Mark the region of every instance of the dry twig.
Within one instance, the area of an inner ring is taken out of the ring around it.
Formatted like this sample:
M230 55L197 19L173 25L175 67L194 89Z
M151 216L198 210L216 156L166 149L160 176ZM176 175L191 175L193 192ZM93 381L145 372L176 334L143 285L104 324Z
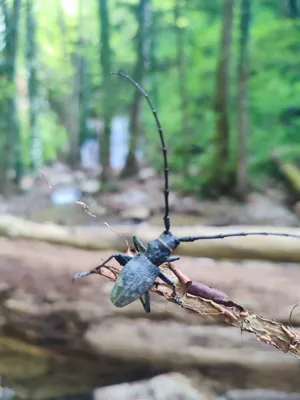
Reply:
M170 277L175 283L177 293L182 302L181 307L204 316L210 316L217 320L251 333L255 334L257 339L278 349L286 353L290 353L300 359L300 335L291 327L263 317L256 314L229 300L225 293L210 287L202 283L193 281L185 275L177 268L169 264L165 264L160 267L164 273ZM159 283L154 285L151 291L166 298L169 301L173 302L172 293L172 288L163 283ZM120 269L112 266L107 266L108 273L104 269L97 273L114 281L117 277ZM199 287L203 297L195 295ZM191 287L194 294L188 293Z

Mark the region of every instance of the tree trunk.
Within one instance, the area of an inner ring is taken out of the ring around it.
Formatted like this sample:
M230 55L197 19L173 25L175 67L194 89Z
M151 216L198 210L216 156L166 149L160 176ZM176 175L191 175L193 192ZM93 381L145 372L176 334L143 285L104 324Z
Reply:
M82 14L83 10L82 5L82 0L78 0L78 37L76 46L72 56L73 56L73 62L74 70L73 74L71 78L71 88L72 86L71 95L71 103L67 115L69 130L69 152L70 150L69 159L70 164L74 169L79 164L80 156L80 112L81 114L80 105L80 99L81 77L82 57L81 53L82 47L81 39L82 25ZM62 29L64 26L62 16L59 21ZM64 12L62 7L60 4L60 12Z
M178 79L178 91L180 99L180 107L181 123L179 135L186 138L180 147L180 151L183 156L189 154L190 142L187 138L189 137L188 105L188 99L186 85L186 68L185 45L185 35L184 28L180 24L180 20L184 11L185 5L185 0L175 0L174 11L175 38L176 40L176 64ZM188 171L189 163L184 163L182 173L184 176L188 176Z
M41 143L38 132L37 120L38 106L38 82L37 78L36 51L36 23L33 10L33 0L27 0L26 15L26 32L27 36L26 45L27 45L26 52L26 56L28 76L28 87L29 109L29 128L30 168L33 173L36 173L41 166L42 162L42 154Z
M80 76L80 69L79 65L80 63L80 59L78 54L76 50L73 54L73 61L74 71L71 77L71 84L72 88L71 93L71 99L68 112L67 113L69 132L69 161L70 165L75 169L78 164L80 159L79 138L79 116L80 112L79 105L79 98Z
M136 46L137 54L137 59L134 72L133 77L138 83L142 85L146 67L146 57L148 56L149 52L148 44L146 36L147 26L147 20L150 4L150 0L140 0L139 4L137 7L137 13L138 29L136 37L137 48ZM130 134L129 149L125 165L123 170L121 176L126 177L135 175L138 171L138 163L136 158L136 154L138 146L138 141L141 127L140 124L140 111L142 95L139 91L135 90L134 93L134 97L130 113Z
M184 32L183 28L179 24L182 16L182 12L184 5L183 0L175 0L174 16L176 40L176 61L178 77L178 86L180 98L181 120L181 134L183 135L187 134L188 128L188 122L187 107L188 103L187 99L186 80L185 56L185 52L184 48L185 44L184 36Z
M6 195L8 190L8 173L10 157L11 157L10 152L11 150L9 146L10 144L9 138L8 123L8 100L6 95L0 98L1 109L3 114L1 120L1 145L0 149L1 153L0 162L1 162L0 175L0 187L1 193ZM7 34L9 23L8 7L5 0L1 0L1 12L3 16L5 28L5 43L7 47ZM7 53L5 48L4 55L5 59L3 63L4 64L1 70L1 89L7 91L8 82L7 81L7 59L6 61Z
M10 82L14 85L14 93L12 93L9 99L9 113L10 123L11 129L10 130L13 141L12 146L13 144L14 153L15 182L18 186L23 174L23 168L22 145L20 134L20 128L17 107L16 84L15 80L16 74L16 62L18 45L19 33L19 25L21 6L21 0L14 0L12 13L11 20L12 27L11 28L11 38L10 53L9 78Z
M159 94L157 76L157 59L156 55L157 49L157 41L158 37L157 32L157 17L155 11L151 9L151 17L149 27L149 65L146 65L146 69L151 73L151 97L157 109L159 109ZM151 8L153 8L152 4Z
M9 183L7 177L7 173L10 168L15 168L15 180L18 185L23 172L23 165L21 147L20 130L16 102L16 86L15 82L16 68L16 60L18 44L18 36L21 5L21 0L14 0L11 9L5 0L1 0L2 11L4 16L5 32L4 63L5 67L4 75L10 88L9 93L5 99L6 121L5 127L6 133L5 146L5 152L3 162L3 177L4 175L2 191L8 195L9 187Z
M232 35L233 14L234 0L224 0L223 5L223 19L221 33L220 51L217 72L215 103L216 121L216 138L215 142L216 150L216 154L213 169L213 185L220 193L228 190L229 178L228 161L229 163L229 145L230 137L229 114L228 106L229 98L229 76L230 54Z
M112 93L110 71L111 73L111 59L110 36L110 29L108 5L107 0L99 0L99 17L101 28L101 37L100 60L102 71L102 77L103 81L102 85L103 91L102 95L103 101L103 112L104 128L103 135L100 142L100 161L102 166L101 183L107 183L111 178L112 171L110 161L110 147L111 131L112 109Z
M247 146L248 124L248 96L247 91L248 69L248 50L249 32L251 0L241 0L240 38L238 69L237 73L238 79L237 110L237 155L236 178L236 190L237 194L241 200L244 200L247 193L248 182L247 173Z
M90 93L90 86L88 70L88 63L84 49L86 44L85 31L85 19L83 5L83 0L79 0L79 32L78 55L78 60L79 88L79 146L81 147L88 135L87 123L88 113L88 108Z
M297 2L297 0L285 0L285 4L284 8L285 14L288 18L295 19L297 19L298 18L299 10Z

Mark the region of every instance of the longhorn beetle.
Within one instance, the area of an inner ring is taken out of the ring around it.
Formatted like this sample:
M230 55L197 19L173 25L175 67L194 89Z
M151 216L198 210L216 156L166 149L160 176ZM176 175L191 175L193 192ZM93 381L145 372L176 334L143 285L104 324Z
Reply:
M240 232L224 234L210 235L176 237L170 231L169 202L168 167L167 154L167 149L165 145L162 128L156 111L148 95L142 87L129 76L120 72L113 72L112 74L121 76L131 82L142 94L145 98L153 114L155 120L161 143L164 165L164 189L165 211L163 218L165 229L158 239L149 242L146 247L138 237L134 236L133 241L137 254L132 257L119 253L115 253L94 269L87 272L76 273L72 280L96 273L109 262L113 258L123 267L113 287L110 298L113 304L117 307L124 307L139 298L146 312L150 312L150 298L149 291L158 277L173 288L173 298L176 303L181 304L181 301L177 297L174 283L165 275L160 271L159 266L164 263L177 261L180 257L171 255L181 242L192 242L197 240L212 239L222 239L228 237L256 235L268 235L300 238L300 235L284 233L258 232Z

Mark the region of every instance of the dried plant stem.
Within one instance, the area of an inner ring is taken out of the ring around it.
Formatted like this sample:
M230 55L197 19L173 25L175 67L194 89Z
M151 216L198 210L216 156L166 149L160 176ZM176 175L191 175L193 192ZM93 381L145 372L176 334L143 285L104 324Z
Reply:
M211 317L217 320L238 328L242 331L253 333L257 339L278 349L286 353L290 353L300 359L300 335L293 328L255 314L239 305L234 303L227 298L221 302L194 295L188 293L189 286L194 282L180 271L179 269L165 264L161 266L161 270L175 282L177 293L182 302L181 307L199 314L203 316ZM152 287L152 292L164 297L169 301L173 302L172 293L172 288L163 283L158 283ZM117 278L119 272L119 268L107 266L99 274L113 280ZM200 285L207 288L207 294L211 293L223 293L223 292L210 288L204 284Z

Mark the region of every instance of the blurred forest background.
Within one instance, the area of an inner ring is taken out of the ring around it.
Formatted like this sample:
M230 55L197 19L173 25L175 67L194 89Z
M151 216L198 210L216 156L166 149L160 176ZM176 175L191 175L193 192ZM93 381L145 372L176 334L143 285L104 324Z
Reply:
M162 232L163 194L163 158L155 121L142 95L127 81L110 73L116 70L128 74L147 90L160 117L168 149L170 172L170 210L172 229L178 237L223 234L249 230L300 234L300 0L0 0L0 320L0 399L4 389L13 388L17 398L32 400L93 399L133 399L137 394L136 387L127 385L106 390L105 386L154 378L154 383L143 382L140 390L151 398L223 400L300 399L299 360L274 349L264 329L259 332L265 343L257 342L255 335L241 334L245 323L236 322L236 329L188 311L155 295L151 313L147 318L138 300L120 310L112 304L109 295L113 283L97 276L72 282L73 274L93 268L116 252L125 252L134 235L146 244ZM195 282L201 282L225 293L230 300L266 318L283 324L281 342L295 349L298 343L290 333L300 327L299 308L289 313L299 301L300 261L299 239L275 237L250 236L223 240L203 240L181 244L178 268ZM181 376L156 376L175 371L183 373L189 381L184 383Z
M101 179L104 190L118 172L123 177L134 176L138 172L140 160L154 166L162 173L162 158L153 117L139 93L125 81L110 75L111 70L126 72L147 89L160 116L168 146L171 171L171 184L179 191L218 196L222 194L238 195L242 200L252 185L264 186L271 178L278 177L278 162L291 161L294 169L300 153L299 129L300 125L299 21L300 7L296 0L269 1L230 0L207 2L195 0L97 0L51 0L1 0L1 44L0 95L1 157L0 188L3 194L9 193L12 179L18 186L24 175L36 175L43 164L48 164L60 159L75 168L80 164L80 151L86 142L95 143L101 165Z

